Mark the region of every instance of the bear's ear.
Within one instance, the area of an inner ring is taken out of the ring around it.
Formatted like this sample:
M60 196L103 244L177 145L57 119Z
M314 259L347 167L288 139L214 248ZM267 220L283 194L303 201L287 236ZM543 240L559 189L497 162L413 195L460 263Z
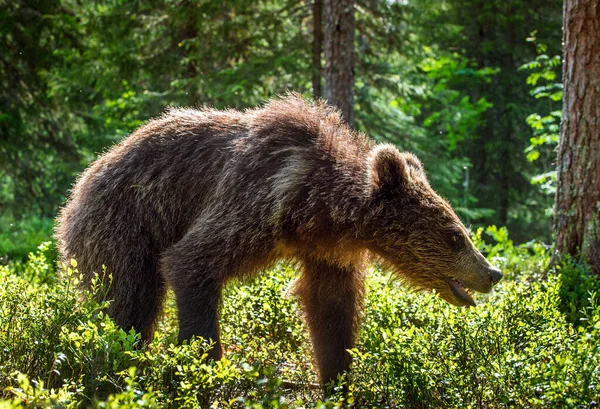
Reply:
M399 189L407 183L410 183L410 173L408 169L409 165L404 155L399 152L397 148L390 144L381 144L372 149L367 160L367 169L370 188L374 191L380 191L383 189Z
M390 144L381 144L373 148L369 154L367 161L368 182L371 192L380 192L383 190L400 190L408 186L416 180L418 180L422 183L428 184L428 182L422 163L414 154L405 152L399 152L397 148Z
M417 177L421 178L426 179L425 172L423 166L421 162L416 155L408 152L402 152L401 155L405 160L406 164L407 164L409 169L409 173Z

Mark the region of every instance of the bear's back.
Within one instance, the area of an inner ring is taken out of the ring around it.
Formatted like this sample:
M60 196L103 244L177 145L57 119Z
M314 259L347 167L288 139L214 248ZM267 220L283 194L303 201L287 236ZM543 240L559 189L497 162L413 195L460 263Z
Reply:
M68 258L93 252L98 261L109 257L116 247L127 247L142 241L156 252L160 252L177 242L204 213L219 208L221 215L226 214L228 205L246 213L252 211L261 219L276 223L288 218L303 219L294 207L305 206L307 197L311 208L328 208L334 199L332 183L341 173L353 178L360 174L363 160L369 148L367 139L352 132L342 121L337 111L321 103L309 105L297 95L271 101L263 108L245 111L202 109L170 109L162 116L149 122L96 160L80 177L59 219L57 231L61 253Z

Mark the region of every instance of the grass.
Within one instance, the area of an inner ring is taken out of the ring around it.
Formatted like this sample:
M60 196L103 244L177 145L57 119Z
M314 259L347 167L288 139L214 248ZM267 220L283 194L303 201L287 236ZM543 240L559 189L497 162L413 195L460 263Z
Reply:
M0 375L0 408L21 407L164 407L327 408L351 405L356 407L455 408L586 408L595 406L600 397L600 305L597 299L599 283L584 265L567 259L545 275L549 252L537 242L515 247L502 228L476 232L476 241L505 272L505 278L492 294L477 296L478 308L455 309L432 294L415 294L402 287L386 273L375 268L369 275L367 304L358 346L353 351L353 371L341 381L351 392L345 397L340 393L325 400L317 384L307 333L301 319L299 301L286 295L297 273L282 264L251 282L233 283L225 291L221 323L226 358L217 363L207 361L203 339L176 346L176 314L171 296L153 343L141 346L138 333L122 331L102 311L102 307L79 294L73 266L64 267L64 278L58 279L52 267L51 248L43 246L26 261L0 266ZM496 244L484 244L481 236L489 235ZM90 291L103 291L99 285Z

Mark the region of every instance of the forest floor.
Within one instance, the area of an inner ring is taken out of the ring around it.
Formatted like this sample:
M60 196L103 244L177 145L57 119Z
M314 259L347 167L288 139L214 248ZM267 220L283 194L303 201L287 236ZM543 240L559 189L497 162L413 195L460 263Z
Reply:
M502 267L505 277L490 295L476 295L477 308L454 308L431 293L414 293L384 271L374 266L368 277L368 296L358 345L352 352L353 368L326 400L319 388L298 300L287 294L297 274L293 267L280 265L251 281L231 283L225 290L221 319L225 358L217 363L206 360L206 345L201 339L178 346L176 314L171 295L152 343L142 346L137 333L123 331L101 312L101 306L82 297L76 286L75 264L55 271L51 248L45 244L25 262L10 262L0 267L0 408L28 406L39 407L212 407L281 408L330 407L475 408L582 408L595 407L600 396L600 305L597 299L600 283L585 266L566 259L553 270L546 271L551 251L538 242L514 247L503 229L490 228L475 232L475 241L495 264ZM494 243L484 244L482 235ZM343 396L341 384L350 392ZM104 291L99 284L93 291Z

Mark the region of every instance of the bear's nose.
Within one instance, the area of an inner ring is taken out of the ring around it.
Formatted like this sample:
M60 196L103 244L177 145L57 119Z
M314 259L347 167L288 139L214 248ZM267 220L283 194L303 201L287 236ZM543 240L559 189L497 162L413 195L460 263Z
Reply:
M492 267L489 270L489 274L493 285L494 285L499 282L502 278L503 276L501 272L498 268Z

